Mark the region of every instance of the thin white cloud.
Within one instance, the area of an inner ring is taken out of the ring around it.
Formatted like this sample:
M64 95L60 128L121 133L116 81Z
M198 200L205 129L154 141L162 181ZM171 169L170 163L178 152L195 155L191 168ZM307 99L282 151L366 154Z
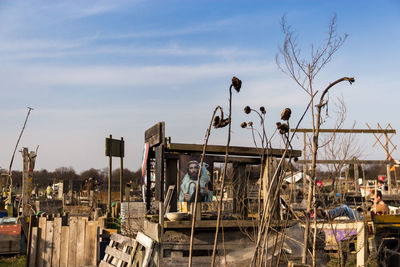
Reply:
M65 67L37 65L30 65L0 66L0 75L3 85L20 88L29 85L30 88L41 87L46 88L59 85L66 86L74 85L77 86L108 86L112 87L125 86L133 86L137 87L145 85L149 86L164 85L180 85L223 76L231 74L251 76L261 76L276 68L271 64L265 64L262 62L242 62L240 63L222 63L195 65L182 65L178 66L170 65L142 66L144 67L103 66Z

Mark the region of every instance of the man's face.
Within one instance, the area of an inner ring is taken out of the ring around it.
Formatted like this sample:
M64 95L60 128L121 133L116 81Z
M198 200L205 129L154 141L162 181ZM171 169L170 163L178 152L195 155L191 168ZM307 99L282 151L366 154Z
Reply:
M193 163L191 164L190 164L188 168L188 172L190 179L195 180L196 180L198 175L199 169L198 164L194 163Z

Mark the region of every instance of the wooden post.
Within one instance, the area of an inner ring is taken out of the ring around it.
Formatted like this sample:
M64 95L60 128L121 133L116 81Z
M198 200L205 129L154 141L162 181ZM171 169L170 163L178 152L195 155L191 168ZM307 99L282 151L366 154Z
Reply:
M359 177L359 172L358 163L355 163L354 166L354 173L355 185L355 189L356 193L359 193L359 181L358 183Z
M392 183L391 179L390 164L387 164L386 166L387 174L388 192L391 196L392 193ZM384 133L385 139L385 144L386 160L390 160L389 147L389 141L387 133Z
M305 191L307 187L307 165L306 160L307 162L306 153L306 147L307 145L306 140L307 134L305 131L303 134L303 156L304 160L303 167L303 197L305 197Z
M29 177L28 173L29 165L29 159L28 148L24 147L22 151L23 162L22 181L22 216L28 216L29 214L29 210L27 209L28 199L30 195L28 191L28 183ZM17 210L19 216L19 209L18 211Z
M122 204L123 200L123 156L121 153L120 158L120 201ZM122 137L121 138L120 147L121 145L120 151L123 151L124 142L122 141L124 141Z
M155 195L156 201L160 202L159 203L159 222L161 229L161 233L163 233L164 213L164 159L164 146L165 145L161 144L160 145L156 147L155 156L156 160L155 169L156 173L155 182L156 180L155 189Z
M150 155L149 156L147 160L146 167L146 182L147 186L146 187L146 209L147 213L150 209L151 207L151 170ZM150 150L149 153L150 154Z
M366 227L363 221L359 221L361 222L357 222L357 267L361 267L366 266L368 255L368 244L367 246L368 238L366 228Z
M109 139L110 137L109 147L110 148L108 148L110 152L109 159L109 163L108 180L108 212L110 215L111 211L111 186L112 168L112 157L111 153L112 149L112 144L111 139L112 141L112 136L110 133Z

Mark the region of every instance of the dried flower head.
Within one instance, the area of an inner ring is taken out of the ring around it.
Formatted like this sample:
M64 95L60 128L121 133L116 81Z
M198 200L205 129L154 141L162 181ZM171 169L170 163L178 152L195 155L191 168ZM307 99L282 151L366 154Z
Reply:
M247 115L248 114L251 112L251 108L248 106L247 105L244 109L244 111Z
M247 123L246 122L242 122L240 126L243 128L246 128L247 127Z
M262 106L261 105L260 110L262 114L266 114L266 111L264 106Z
M242 83L242 81L236 77L233 77L232 80L232 84L237 92L240 92L241 87Z
M291 113L291 109L289 108L285 108L283 112L281 114L281 119L286 121L290 119Z
M254 126L253 125L253 122L251 121L246 124L250 127Z
M222 128L226 126L230 123L230 119L229 118L221 120L218 126L218 127L215 128Z
M213 125L216 129L219 124L220 122L220 117L219 116L215 116L213 121Z
M282 124L280 124L278 128L280 134L284 134L288 133L289 129L288 124L284 123Z

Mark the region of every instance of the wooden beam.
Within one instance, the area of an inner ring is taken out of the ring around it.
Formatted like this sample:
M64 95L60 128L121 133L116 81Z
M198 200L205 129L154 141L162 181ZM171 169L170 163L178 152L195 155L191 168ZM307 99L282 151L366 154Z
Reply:
M322 133L391 133L396 134L396 130L394 129L320 129L319 132ZM293 131L304 133L310 133L314 130L310 129L300 129L294 130L296 129L290 129L291 132L295 132Z
M197 144L172 143L171 143L166 145L166 152L189 153L201 153L202 151L203 145ZM259 156L259 149L252 147L229 146L229 155L246 156ZM215 145L208 145L206 150L206 154L221 154L221 155L225 154L225 150L226 150L225 146ZM277 157L282 157L283 153L284 153L284 149L268 149L268 153L272 156ZM286 154L291 154L292 157L301 157L301 150L292 150Z
M160 144L164 142L165 136L165 122L159 122L151 127L145 131L145 142L149 142L149 146L152 147Z
M228 159L228 163L237 163L252 164L257 165L261 163L261 161L260 157L252 157L246 156L248 157L238 156L230 156ZM178 160L179 158L179 154L173 153L165 153L164 157L167 159L174 159ZM210 156L207 157L211 157L214 162L224 162L224 156L214 155ZM195 154L197 153L193 153L191 154Z
M392 163L391 161L387 160L317 160L317 164L340 164L338 163L347 164L388 164ZM312 161L310 160L299 160L295 163L303 164L304 163L312 163Z

